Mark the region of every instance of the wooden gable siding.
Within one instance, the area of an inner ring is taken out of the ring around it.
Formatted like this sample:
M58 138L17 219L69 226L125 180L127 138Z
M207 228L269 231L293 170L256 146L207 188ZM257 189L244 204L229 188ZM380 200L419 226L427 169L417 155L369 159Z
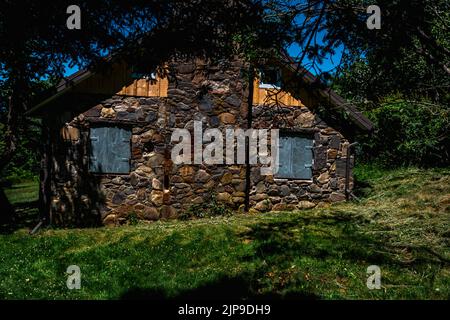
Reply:
M102 73L101 72L94 74L90 77L82 82L74 88L74 92L113 95L122 95L146 97L167 97L168 83L168 79L157 76L157 80L143 79L133 79L131 76L131 72L125 63L117 63L109 70Z
M101 72L94 74L79 84L74 89L75 92L86 93L91 93L109 95L118 95L148 97L167 97L168 83L168 79L157 76L157 80L143 79L132 79L130 70L125 63L115 63L111 69L102 73ZM273 105L277 103L282 106L304 106L300 100L296 99L289 93L277 89L259 88L259 79L255 79L253 100L255 105Z
M300 100L294 98L290 93L282 91L278 89L272 88L274 89L262 88L259 87L259 79L255 79L254 83L253 100L254 105L273 105L277 104L281 106L304 106Z

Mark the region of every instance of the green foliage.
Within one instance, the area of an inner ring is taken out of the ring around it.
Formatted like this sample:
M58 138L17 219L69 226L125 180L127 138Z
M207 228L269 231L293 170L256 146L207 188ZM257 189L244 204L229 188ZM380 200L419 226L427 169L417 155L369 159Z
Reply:
M17 132L17 149L11 161L0 173L0 183L17 183L21 181L38 180L39 170L39 161L40 157L39 152L40 136L40 131L39 122L36 120L25 119L23 124L16 128ZM4 124L0 123L0 154L2 154L4 150L4 140L5 128Z
M227 206L222 203L218 202L214 193L210 193L205 198L202 203L196 204L191 205L187 210L180 214L179 219L184 220L195 218L206 218L218 216L228 216L232 215L232 211Z
M401 166L416 165L424 167L449 165L449 138L450 124L449 107L437 105L424 101L409 101L401 98L394 97L385 99L378 105L366 112L375 125L377 130L370 136L362 136L357 140L361 142L359 157L365 162L376 162L383 166Z
M139 219L137 213L133 211L134 212L130 212L127 217L128 221L129 224L132 225L137 225L139 223Z

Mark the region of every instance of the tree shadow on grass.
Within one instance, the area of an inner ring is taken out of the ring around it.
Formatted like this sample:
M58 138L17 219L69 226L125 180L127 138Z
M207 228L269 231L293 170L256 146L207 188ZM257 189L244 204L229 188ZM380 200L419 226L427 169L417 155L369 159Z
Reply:
M4 221L0 221L0 234L11 234L17 230L26 228L30 230L35 227L39 219L38 200L33 200L29 201L17 203L12 206L14 213L11 217Z
M160 300L171 299L186 301L201 300L312 300L321 298L315 286L318 280L328 282L346 275L340 275L335 266L351 264L360 269L364 278L366 269L369 265L374 264L391 268L393 272L401 272L404 268L415 269L440 264L430 257L423 256L412 262L404 263L393 256L388 245L380 239L361 231L360 226L366 222L353 216L340 213L336 217L324 216L306 216L301 215L273 221L265 221L248 226L245 232L238 234L237 242L251 243L252 250L248 250L237 258L239 263L251 263L256 266L256 270L242 272L236 277L223 276L214 281L200 285L196 288L182 291L174 295L168 294L165 287L149 289L136 287L128 290L121 295L120 299L130 300L137 299ZM315 274L316 282L309 282L304 276L308 272ZM306 258L308 265L301 265L300 258ZM296 263L300 263L294 270L292 266Z
M254 291L255 284L251 282L252 274L244 274L237 277L231 277L225 276L213 282L205 284L194 289L182 291L174 296L167 295L164 289L155 289L133 288L125 292L120 298L124 300L164 300L169 299L187 301L206 300L213 301L236 300L315 300L319 298L311 293L293 293L282 295L276 293L264 294L260 294Z

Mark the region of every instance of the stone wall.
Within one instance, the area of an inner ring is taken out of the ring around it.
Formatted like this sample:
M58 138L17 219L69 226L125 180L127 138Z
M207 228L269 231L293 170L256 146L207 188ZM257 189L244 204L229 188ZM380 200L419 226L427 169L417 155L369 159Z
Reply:
M278 106L279 107L253 106L253 128L278 129L282 132L288 132L298 134L313 139L313 156L312 179L308 180L282 179L271 176L260 176L258 165L251 168L251 181L250 204L256 211L280 211L311 208L317 205L321 206L327 203L345 200L345 174L347 150L349 143L339 132L329 126L305 106L300 107ZM351 174L349 188L353 188L353 182Z
M114 96L99 101L82 112L72 111L57 121L53 133L53 162L51 176L52 203L51 216L54 223L65 225L85 225L89 221L107 224L121 224L131 213L141 219L150 220L176 218L180 212L195 204L202 203L209 193L215 193L218 200L235 209L242 208L245 197L245 165L174 165L170 159L170 152L173 146L171 135L175 128L185 128L192 132L194 120L202 122L203 129L218 128L224 132L228 128L247 128L247 103L248 89L243 78L243 65L239 60L212 66L199 60L187 62L173 62L169 64L170 75L167 98L149 98ZM260 175L258 165L251 168L251 182L250 203L253 209L259 211L307 208L327 202L343 200L346 147L348 143L342 135L324 123L305 107L287 107L279 108L255 106L253 110L253 127L286 129L314 136L314 164L312 181L297 181ZM101 124L128 126L132 130L130 174L89 174L89 126Z

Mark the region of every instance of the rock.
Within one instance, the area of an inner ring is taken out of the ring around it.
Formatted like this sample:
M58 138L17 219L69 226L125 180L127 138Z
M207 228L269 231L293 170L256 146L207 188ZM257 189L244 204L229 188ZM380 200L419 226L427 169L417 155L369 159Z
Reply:
M218 127L220 123L219 118L216 116L211 116L209 119L210 126L213 127Z
M146 196L146 189L142 188L140 189L136 192L137 198L137 199L142 200L144 200Z
M288 204L282 203L278 203L273 206L272 211L286 211L287 205Z
M106 118L114 118L116 116L116 112L111 108L107 108L103 107L101 110L101 117Z
M117 216L114 214L108 214L103 220L103 224L107 226L111 226L116 225L117 221Z
M280 203L282 198L280 197L271 197L270 199L272 203L273 204Z
M199 110L206 112L208 112L212 110L213 108L213 103L210 98L209 96L205 95L200 99L199 104Z
M60 132L63 139L63 140L70 141L78 141L80 136L80 133L78 128L74 127L69 125L70 126L64 126L61 130Z
M216 182L212 179L210 180L205 184L204 183L204 188L208 190L210 189L214 189L216 186Z
M329 146L333 149L337 149L338 150L340 146L340 137L337 135L333 135L330 140Z
M160 208L160 215L162 219L173 219L177 218L177 212L176 210L173 206L165 205Z
M314 193L319 193L321 192L321 188L315 184L312 184L308 186L308 188L309 192Z
M138 184L139 180L139 178L137 174L133 172L133 173L130 174L130 183L132 186L136 186Z
M232 197L232 202L237 204L244 203L245 199L244 197Z
M265 212L270 210L272 207L272 205L270 201L268 200L262 200L256 204L254 208L259 211L261 212Z
M293 195L295 194L290 194L289 196L284 198L284 200L288 203L297 203L298 199L297 196Z
M344 142L342 146L342 157L345 157L343 158L347 157L349 142Z
M344 194L335 192L332 192L330 195L329 199L331 202L335 202L344 201L346 198Z
M240 107L241 103L241 99L234 94L229 96L225 99L225 102L232 106L237 108Z
M218 193L216 196L216 200L222 202L230 202L231 198L231 195L227 192L221 192L223 193Z
M253 199L251 200L259 201L269 198L269 196L267 194L263 193L259 193L257 194L251 198Z
M126 195L125 194L121 192L116 192L118 193L115 193L112 199L112 203L116 205L122 204L125 200L126 199Z
M151 142L155 144L162 143L164 142L164 136L163 136L159 134L154 134L151 139Z
M338 189L338 182L336 178L332 178L331 180L330 178L330 188L333 189Z
M150 199L156 206L161 206L163 203L163 192L161 191L154 190L151 192Z
M327 153L327 158L330 159L336 159L338 152L338 150L336 149L329 149Z
M244 192L246 188L246 182L244 181L239 180L239 183L235 184L234 186L235 190L240 192Z
M259 182L256 186L256 192L259 193L263 193L267 190L266 189L265 185L263 181Z
M317 179L318 182L322 184L324 184L328 182L329 180L329 176L328 172L325 172L321 174Z
M199 196L195 198L190 201L195 204L200 204L204 202L204 201L203 197Z
M188 176L192 176L194 173L194 171L193 167L189 166L184 166L179 169L180 176L184 178Z
M297 204L297 208L300 209L308 209L313 208L317 205L315 203L308 201L301 201Z
M192 63L182 63L184 64L179 64L176 69L177 69L178 73L182 74L186 74L193 73L195 69L195 65Z
M234 115L230 113L224 112L226 113L222 113L218 116L221 123L226 124L234 124L236 123L236 119Z
M147 117L145 119L146 122L154 122L158 117L158 116L157 112L152 111L148 111Z
M280 194L279 190L277 186L271 186L268 191L269 192L267 192L269 196L279 196Z
M152 181L152 189L157 190L162 190L163 188L163 186L159 179L155 178L153 178Z
M114 177L116 178L112 179L112 183L116 184L117 185L122 185L123 183L122 179L120 178L122 177Z
M233 178L233 176L230 172L226 172L222 177L220 180L220 182L223 184L221 185L226 185L231 183Z
M191 188L190 184L186 183L176 183L175 182L174 187L180 189L184 189Z
M116 113L116 116L118 120L128 120L133 121L131 120L136 120L136 114L128 111L121 111Z
M280 188L280 195L283 196L288 196L290 193L290 188L286 185L282 185Z
M156 208L152 207L147 207L144 211L142 215L143 219L147 220L151 220L154 221L159 219L160 217L160 213Z
M326 167L327 163L327 147L324 146L314 147L314 169L316 170L320 170L325 167Z
M260 168L256 168L251 171L251 180L252 184L256 184L263 179L262 178L262 177Z
M152 168L149 167L144 165L142 165L136 169L135 173L136 173L140 175L145 176L152 173L153 172Z
M315 116L313 113L309 112L307 112L300 114L296 119L296 121L303 127L308 128L313 126L315 121Z
M182 177L178 176L179 175L175 175L171 177L170 182L173 183L179 183L183 182L183 181Z
M231 185L227 185L223 187L224 191L230 193L230 194L234 192L235 191L233 187Z
M201 169L200 169L195 176L195 181L198 182L203 183L209 180L211 176L205 170Z
M164 161L164 157L163 155L158 153L152 152L149 156L146 165L152 168L156 167L161 166Z
M186 111L190 110L191 109L191 105L190 107L189 105L182 102L178 102L176 106L181 110Z

